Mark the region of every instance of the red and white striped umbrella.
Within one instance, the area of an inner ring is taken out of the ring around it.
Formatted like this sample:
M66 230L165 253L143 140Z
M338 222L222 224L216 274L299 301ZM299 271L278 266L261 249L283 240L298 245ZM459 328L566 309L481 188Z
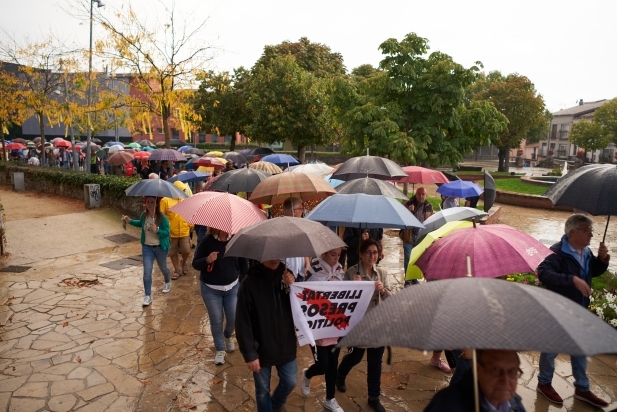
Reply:
M243 228L267 219L265 214L254 204L237 196L228 193L214 192L201 192L182 201L169 210L183 217L188 223L201 225L215 228L226 232L232 234L236 233Z

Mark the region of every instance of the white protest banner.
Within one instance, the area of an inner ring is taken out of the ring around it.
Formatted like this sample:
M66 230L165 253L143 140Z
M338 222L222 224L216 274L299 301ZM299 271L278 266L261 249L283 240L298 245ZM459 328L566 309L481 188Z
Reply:
M316 281L312 282L301 282L290 285L290 294L292 312L297 335L300 346L308 344L315 345L315 339L319 339L345 336L364 316L375 289L374 282L360 281Z

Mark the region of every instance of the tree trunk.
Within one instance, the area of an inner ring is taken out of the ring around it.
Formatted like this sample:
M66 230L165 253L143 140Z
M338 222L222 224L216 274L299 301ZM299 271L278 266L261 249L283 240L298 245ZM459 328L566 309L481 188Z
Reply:
M44 117L42 113L40 113L39 116L39 123L41 139L40 143L41 145L41 166L46 166L46 160L45 143L46 143L44 131Z
M238 132L234 132L231 137L230 147L230 151L232 152L235 151L236 141L237 136Z
M0 131L0 135L1 143L3 148L6 146L6 142L5 140L4 133L1 129ZM8 160L7 155L7 151L5 150L3 150L2 159L2 160L6 162ZM1 238L0 240L1 242Z
M499 162L498 171L503 172L508 172L509 170L509 155L510 149L509 145L504 147L500 147L498 150L498 154Z
M170 149L171 129L170 131L169 125L170 109L168 106L164 105L162 107L162 116L163 126L165 138L165 148Z
M304 163L305 161L305 157L306 147L304 146L298 146L297 153L298 159L300 163Z

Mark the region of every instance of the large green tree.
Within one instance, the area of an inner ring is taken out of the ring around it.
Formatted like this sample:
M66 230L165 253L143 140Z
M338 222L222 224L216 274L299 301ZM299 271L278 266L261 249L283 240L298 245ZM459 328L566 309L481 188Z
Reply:
M606 134L610 142L617 144L617 98L614 99L598 108L594 114L594 121L598 123L601 126L603 134Z
M600 123L594 119L590 121L585 120L575 123L573 126L569 138L570 142L577 146L583 148L585 152L599 150L607 147L611 140L611 135L605 131Z

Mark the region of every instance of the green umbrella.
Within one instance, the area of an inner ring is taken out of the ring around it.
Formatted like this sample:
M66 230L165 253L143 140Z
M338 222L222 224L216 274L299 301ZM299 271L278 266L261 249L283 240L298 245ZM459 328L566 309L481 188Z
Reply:
M139 143L133 142L129 144L128 143L128 147L140 149L141 147L141 145Z

